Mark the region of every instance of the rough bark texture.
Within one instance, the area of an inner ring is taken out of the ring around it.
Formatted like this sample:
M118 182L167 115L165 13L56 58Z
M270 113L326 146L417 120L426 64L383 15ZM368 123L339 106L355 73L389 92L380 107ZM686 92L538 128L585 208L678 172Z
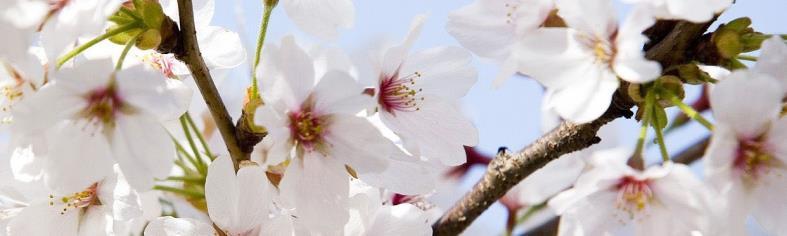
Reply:
M433 235L457 235L465 229L492 204L504 195L507 191L526 177L553 160L565 154L586 148L600 141L596 134L599 128L609 122L620 117L628 117L632 115L630 109L633 105L626 96L622 95L619 90L613 98L611 106L604 115L596 120L586 124L563 123L559 127L545 135L519 152L515 153L504 153L496 157L489 165L487 171L480 181L457 203L442 216L433 226ZM664 68L688 62L693 56L693 49L702 35L713 21L707 23L697 24L686 22L660 22L646 32L651 41L647 46L646 58L659 62Z
M176 25L170 20L165 21L171 24L164 24L170 28L163 38L162 44L165 47L159 47L157 50L163 53L173 53L176 57L187 65L203 97L227 147L236 169L240 160L249 160L250 152L244 152L240 146L237 137L235 127L229 114L214 83L210 73L202 57L197 40L194 22L193 8L191 0L178 0L178 8L181 28L179 31Z

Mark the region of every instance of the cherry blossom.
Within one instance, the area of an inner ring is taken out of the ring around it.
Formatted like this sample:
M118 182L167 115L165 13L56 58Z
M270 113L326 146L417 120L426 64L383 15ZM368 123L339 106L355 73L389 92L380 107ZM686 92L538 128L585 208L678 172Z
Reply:
M16 121L12 127L15 134L15 141L18 148L32 148L34 155L30 157L16 157L14 169L27 169L31 171L30 176L41 175L49 186L61 190L76 191L111 174L111 165L117 162L135 189L151 189L154 178L165 178L169 172L175 153L175 148L160 122L179 118L186 108L192 92L177 80L165 80L157 73L137 66L117 72L112 71L112 63L108 60L86 61L75 68L63 69L52 76L57 78L43 86L35 95L21 102L14 111ZM39 168L29 169L31 163L39 163ZM89 164L93 167L87 169L82 167Z
M414 205L409 203L394 205L382 201L382 194L375 189L356 181L350 186L353 186L352 191L350 211L351 217L349 222L345 227L345 235L380 235L384 236L407 235L431 235L432 233L430 221L427 213Z
M600 117L610 104L612 96L620 83L618 78L635 83L644 83L655 79L660 73L660 67L657 63L645 59L641 46L648 40L641 32L655 22L644 10L633 10L619 28L611 0L578 1L574 0L555 1L559 9L558 14L570 28L542 28L519 40L517 50L519 70L543 84L547 89L546 104L551 107L563 118L572 122L585 123Z
M308 229L320 232L337 232L348 218L346 210L347 202L348 179L351 175L362 176L367 173L381 172L385 170L388 164L387 158L398 149L390 140L385 139L375 127L363 118L355 115L373 103L369 97L362 94L363 88L345 73L337 71L327 71L317 83L313 60L295 43L293 37L285 37L280 46L268 45L266 49L268 54L260 68L264 100L269 104L257 110L256 122L268 128L270 138L275 142L269 151L269 155L282 156L289 156L294 153L279 186L283 197L289 201L287 205L297 209L297 216Z
M784 66L787 61L787 45L779 36L773 36L762 43L761 49L761 53L756 64L754 66L753 70L757 72L769 75L781 83L783 91L787 92L787 67Z
M633 226L636 235L685 235L694 232L705 232L708 220L702 216L703 212L708 212L705 204L708 194L701 183L685 165L668 162L663 165L650 167L643 171L633 169L625 164L625 160L630 156L630 152L618 148L594 153L593 162L594 168L580 176L574 187L559 194L549 201L549 205L561 216L559 235L594 235L613 234L622 230L627 225Z
M142 212L140 208L138 195L128 184L118 168L114 168L113 174L98 182L89 185L80 191L72 193L61 193L54 191L46 195L30 196L30 201L8 222L7 235L120 235L128 233L127 223L134 218L140 216Z
M731 234L743 234L746 216L752 214L759 224L769 232L784 232L785 228L779 221L785 217L785 201L780 197L782 189L786 189L784 178L786 172L783 164L787 161L784 148L787 140L784 136L787 123L781 116L783 91L778 82L769 75L750 71L735 71L717 84L710 97L714 115L716 122L711 143L706 151L705 173L712 186L720 192L720 205L726 207L723 224Z
M463 49L454 47L441 47L429 49L410 54L410 49L419 34L425 18L419 16L413 22L410 32L402 44L389 48L385 53L379 66L378 80L375 87L375 96L377 100L377 109L384 124L402 138L404 146L411 154L452 166L459 165L465 162L463 146L475 146L478 141L478 134L473 124L462 115L457 101L464 95L476 81L476 72L470 65L470 54Z

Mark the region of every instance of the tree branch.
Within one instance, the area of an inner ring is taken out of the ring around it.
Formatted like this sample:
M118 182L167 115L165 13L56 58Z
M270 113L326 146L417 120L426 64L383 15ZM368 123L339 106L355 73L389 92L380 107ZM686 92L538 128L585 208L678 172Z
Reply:
M218 128L232 158L236 169L238 168L238 163L242 160L248 160L250 153L243 152L236 137L236 129L215 85L207 67L202 57L197 40L194 19L193 9L191 0L178 0L178 9L179 13L181 30L178 33L177 26L170 20L166 20L171 29L174 27L169 33L172 37L164 37L162 45L166 45L166 48L159 47L159 51L165 51L164 53L174 53L178 59L186 63Z
M433 235L456 235L460 233L467 227L491 205L501 197L511 188L525 178L551 161L565 154L586 148L600 141L596 134L599 128L609 122L623 116L629 118L632 114L630 109L633 105L625 95L621 94L620 89L613 98L611 106L601 117L594 121L586 124L563 123L559 127L545 135L519 152L513 154L505 152L495 158L490 164L484 176L457 204L446 212L433 226ZM650 43L645 56L651 60L657 61L665 68L687 62L692 56L688 49L694 46L713 21L697 24L686 22L681 22L666 24L656 24L660 27L671 27L671 30L656 30L648 37L659 43Z
M710 137L708 136L697 142L692 145L676 155L672 159L674 163L680 163L688 165L699 159L704 155L705 151L708 146L710 142Z

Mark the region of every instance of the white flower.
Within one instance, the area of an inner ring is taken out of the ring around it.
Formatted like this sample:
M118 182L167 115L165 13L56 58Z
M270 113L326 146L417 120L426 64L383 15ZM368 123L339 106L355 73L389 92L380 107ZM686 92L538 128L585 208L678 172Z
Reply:
M324 39L333 39L338 37L338 28L348 28L353 27L355 11L354 5L351 0L279 0L291 20L302 30L308 33Z
M24 28L28 29L37 26L50 9L51 6L47 0L8 0L0 2L0 22L4 22L3 26L12 26L18 28ZM12 23L7 25L5 22ZM5 36L11 35L9 34Z
M399 149L389 140L385 139L375 127L363 118L354 115L372 104L371 98L362 94L363 88L345 73L336 71L326 72L315 85L316 76L312 59L294 41L293 37L287 37L282 40L281 46L267 45L265 61L260 68L264 100L268 103L258 110L255 119L269 130L269 134L266 138L274 141L269 151L268 156L288 157L294 151L295 155L284 174L280 187L283 198L289 201L286 205L296 208L298 218L308 229L320 232L337 232L349 217L346 213L348 181L352 173L362 177L364 173L381 172L385 170L388 164L387 158Z
M49 6L49 10L47 14L40 24L41 30L41 45L45 48L47 57L54 59L66 52L65 49L75 44L79 37L99 34L108 24L107 18L116 12L124 1L120 0L54 0Z
M225 155L213 161L209 167L205 187L205 194L209 215L212 222L227 235L235 236L242 235L257 235L261 225L267 221L269 212L275 192L275 187L268 181L263 168L253 163L242 165L236 175L231 159ZM149 224L145 230L145 235L161 236L216 235L214 228L203 222L186 218L178 219L170 217L160 217Z
M464 146L475 146L478 141L477 131L472 123L464 117L458 106L459 101L476 81L476 72L470 65L471 55L463 49L455 47L442 47L429 49L412 54L408 53L418 35L425 20L424 16L419 16L414 21L410 32L402 44L388 49L381 61L375 87L375 94L377 102L377 109L384 124L401 137L405 147L411 154L452 166L459 165L465 162Z
M633 225L636 235L687 235L694 231L705 231L706 219L701 215L708 212L704 202L707 196L702 184L685 165L668 162L663 165L651 167L643 171L635 170L625 164L630 152L618 149L594 153L594 169L580 176L573 188L565 191L550 200L549 204L561 217L559 235L598 235L613 234L620 231L626 225Z
M388 203L383 201L382 195L377 189L368 187L356 181L353 185L355 193L350 197L351 201L350 211L351 217L349 222L345 227L345 235L352 236L376 236L421 235L425 236L432 235L431 225L429 221L429 216L426 212L411 204L407 203L392 206Z
M502 69L501 77L506 77L516 72L514 60L516 56L512 54L519 39L526 36L543 25L555 7L554 0L476 0L475 2L451 13L446 27L449 33L459 41L465 48L482 57L490 58L507 67Z
M165 178L169 173L175 154L175 146L160 122L175 119L184 113L192 92L179 81L163 79L158 73L139 67L134 67L114 73L111 60L86 61L75 68L64 69L53 75L55 79L49 82L31 97L20 102L14 110L15 121L13 128L15 141L19 148L26 148L31 144L35 157L16 158L15 169L25 169L24 162L37 163L26 158L41 159L39 169L28 175L42 175L50 187L69 192L78 190L111 174L111 166L117 162L133 187L142 190L151 189L154 178Z
M19 213L12 218L8 224L7 232L9 236L19 235L123 235L127 233L126 223L142 214L139 203L139 196L128 184L118 168L114 168L114 172L105 179L92 184L80 191L68 194L60 194L56 191L52 194L36 196Z
M711 94L710 99L716 121L712 138L705 156L705 172L708 180L720 193L720 205L728 207L724 216L727 221L721 221L731 234L741 234L746 231L744 224L747 215L751 213L760 225L768 231L774 233L787 231L783 223L787 216L787 201L783 197L787 188L785 163L787 162L787 120L781 118L783 91L776 80L769 75L750 71L736 71L717 84Z
M645 59L642 46L648 40L641 32L654 23L653 18L642 11L634 10L619 28L611 0L557 0L558 13L570 28L542 28L519 40L517 51L519 70L537 80L546 87L550 96L545 97L547 105L553 108L563 118L576 123L589 122L599 117L607 110L613 94L619 85L618 77L624 80L635 83L644 83L655 79L661 73L659 64Z
M631 3L636 3L653 13L655 16L661 19L675 19L691 21L696 23L700 23L709 21L713 18L715 14L719 13L727 8L732 4L733 0L624 0L624 2Z

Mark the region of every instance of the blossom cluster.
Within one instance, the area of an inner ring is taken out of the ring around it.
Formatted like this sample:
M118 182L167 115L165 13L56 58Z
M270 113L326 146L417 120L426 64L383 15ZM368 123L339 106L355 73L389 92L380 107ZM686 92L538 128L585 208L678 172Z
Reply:
M749 215L765 230L777 234L787 232L787 201L782 197L787 188L787 120L783 119L787 86L787 46L783 37L755 32L746 17L725 24L695 40L705 47L690 52L676 51L682 61L663 61L648 55L653 43L669 39L652 35L660 24L709 24L733 4L732 0L623 0L632 10L620 21L612 0L478 0L449 14L446 30L462 45L413 50L428 17L416 16L401 41L357 56L325 45L353 26L355 7L352 0L266 0L255 57L248 56L239 34L212 24L215 6L224 2L207 0L6 0L0 2L0 88L0 134L7 144L0 147L0 235L430 235L446 206L439 205L441 195L454 194L455 180L474 164L489 164L489 160L472 148L480 142L477 128L463 113L460 101L476 83L478 77L472 62L474 55L500 65L495 87L516 74L526 75L544 87L543 109L547 132L562 122L570 125L591 123L603 116L619 97L637 107L636 119L643 125L635 151L609 142L610 137L601 132L604 143L554 160L512 189L500 202L509 210L508 234L532 215L559 216L559 235L594 235L629 232L639 235L744 235ZM683 163L670 161L663 136L668 124L665 109L674 106L709 129L711 137L703 158L703 179ZM286 36L274 43L264 43L271 12L281 7L299 29L326 44L306 49L294 36ZM230 102L222 103L215 86L247 62L252 68L247 89L221 87L223 101L243 100L237 120L225 121ZM701 111L682 102L687 85L704 85L714 122L704 119ZM650 166L642 165L644 142L652 127L664 161ZM757 59L743 53L761 51ZM189 45L188 37L194 37L199 46Z

